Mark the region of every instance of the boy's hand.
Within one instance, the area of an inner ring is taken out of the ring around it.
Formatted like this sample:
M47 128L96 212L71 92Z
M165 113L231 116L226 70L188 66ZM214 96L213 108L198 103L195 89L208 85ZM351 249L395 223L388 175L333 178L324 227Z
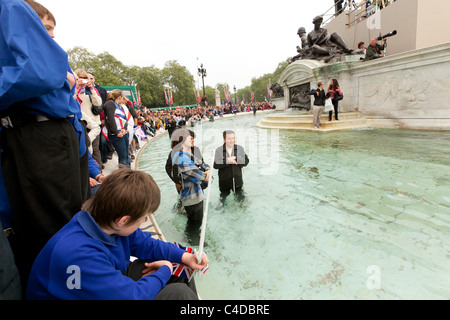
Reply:
M145 263L145 265L147 268L142 271L143 276L141 277L144 277L153 273L154 273L159 270L162 266L167 265L169 268L172 275L173 270L173 266L172 263L166 260L159 260L161 261L157 261L150 263Z
M206 267L209 262L208 258L206 254L203 255L202 259L201 264L198 264L196 254L192 254L187 252L185 252L182 257L182 262L194 270L201 270Z
M209 181L210 177L210 170L205 171L206 174L205 181Z

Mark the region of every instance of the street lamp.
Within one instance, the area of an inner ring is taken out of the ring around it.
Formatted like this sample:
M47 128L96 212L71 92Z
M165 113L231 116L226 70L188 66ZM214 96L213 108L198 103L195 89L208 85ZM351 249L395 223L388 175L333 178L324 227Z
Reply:
M202 77L203 89L203 97L205 97L205 92L204 77L208 76L207 75L206 70L207 69L203 68L203 64L202 63L199 69L198 67L198 75Z
M236 86L234 85L235 100L235 104L237 105L238 103L237 99L237 95Z

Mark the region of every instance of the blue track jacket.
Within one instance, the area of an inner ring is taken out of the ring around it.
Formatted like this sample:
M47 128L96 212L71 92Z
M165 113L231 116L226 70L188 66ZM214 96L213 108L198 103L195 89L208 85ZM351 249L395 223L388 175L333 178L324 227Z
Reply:
M151 238L150 234L139 229L127 237L109 235L102 231L88 212L81 211L54 236L49 241L38 256L33 266L28 282L26 298L44 300L58 299L71 300L75 299L84 300L132 300L153 299L165 285L171 276L171 270L166 266L161 267L157 272L135 281L124 275L129 264L131 255L146 261L168 260L174 263L182 263L181 259L184 251L172 244Z

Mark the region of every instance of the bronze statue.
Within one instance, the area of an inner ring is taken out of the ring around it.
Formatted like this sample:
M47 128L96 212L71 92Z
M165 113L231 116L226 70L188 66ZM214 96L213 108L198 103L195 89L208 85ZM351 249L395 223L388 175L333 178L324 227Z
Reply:
M301 59L305 56L308 56L310 49L308 42L307 33L306 35L306 30L304 27L300 27L298 30L297 34L298 34L301 40L301 47L297 46L297 52L300 53L296 56L292 58L291 62L295 61L296 60Z
M310 85L311 84L307 83L298 86L289 88L290 94L289 108L294 108L305 109L309 111L311 107L311 100L309 95L308 94L310 90Z
M284 97L284 90L278 83L274 83L276 84L271 85L270 90L272 90L274 99L275 98L279 98Z
M314 30L309 33L305 39L306 32L304 28L299 28L298 33L302 43L302 48L297 47L298 55L292 58L291 62L292 62L298 59L304 59L323 60L326 62L330 61L335 56L347 54L350 54L354 51L348 47L344 40L339 34L335 33L330 34L326 28L322 28L323 18L322 16L316 16L313 20Z

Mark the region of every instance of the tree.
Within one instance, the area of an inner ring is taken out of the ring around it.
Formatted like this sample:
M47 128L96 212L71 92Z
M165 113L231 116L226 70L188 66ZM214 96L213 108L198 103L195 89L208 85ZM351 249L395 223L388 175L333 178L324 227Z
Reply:
M193 90L195 86L194 76L189 72L185 66L181 66L176 60L167 61L162 71L153 65L148 67L128 66L123 63L107 52L96 55L84 48L80 47L75 47L67 51L69 58L69 63L73 71L80 68L85 70L94 74L97 83L102 86L113 86L136 85L140 93L142 104L151 107L162 107L166 105L164 97L164 88L170 87L173 91L174 105L188 105L197 104ZM251 78L251 85L236 91L239 103L244 95L246 103L250 101L250 91L255 92L255 101L263 101L267 94L267 86L270 80L272 84L277 82L282 71L286 68L290 61L290 57L279 63L274 73L269 73L259 77ZM220 91L221 97L221 101L224 101L223 93L225 88L230 89L230 98L234 97L233 87L226 83L217 83L216 88ZM206 85L205 93L208 98L209 105L215 105L215 89Z
M196 104L195 96L193 94L193 89L195 86L195 81L193 76L188 70L185 66L181 66L176 60L172 60L167 62L162 70L162 77L161 77L163 85L171 88L173 92L174 105L189 105ZM163 91L161 93L163 96Z
M99 65L99 61L96 55L84 48L77 46L67 51L68 55L69 64L72 70L81 69L87 70L93 66Z
M135 82L139 91L141 95L142 104L149 107L162 107L165 105L165 101L163 93L164 89L162 81L161 70L160 70L153 66L148 67L144 67L142 68L134 67L131 70L137 74L134 77Z

